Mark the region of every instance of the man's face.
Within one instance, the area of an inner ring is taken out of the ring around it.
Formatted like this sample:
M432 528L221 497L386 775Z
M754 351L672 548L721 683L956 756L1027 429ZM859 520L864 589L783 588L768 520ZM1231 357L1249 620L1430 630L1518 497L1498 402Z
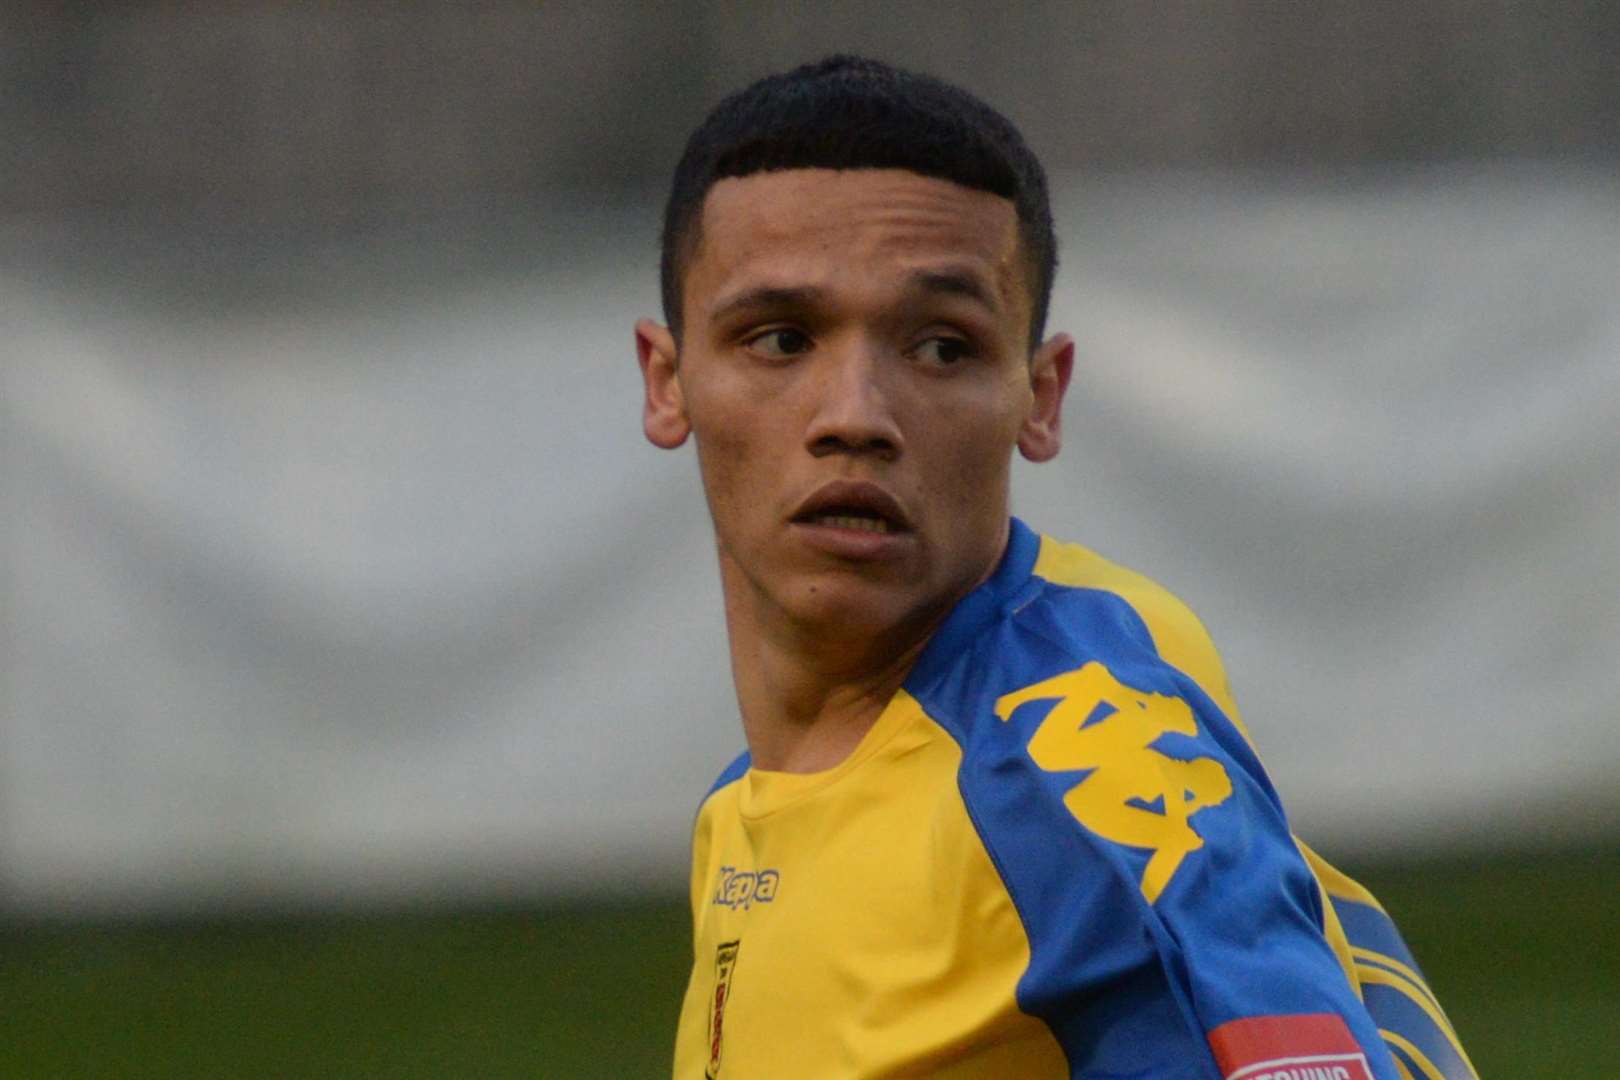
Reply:
M1032 460L1046 460L1058 450L1058 415L1073 348L1062 336L1028 352L1030 303L1014 208L1005 198L905 171L805 169L758 174L716 182L702 207L700 242L684 273L682 342L646 320L636 330L646 386L645 430L654 444L673 448L692 434L717 538L728 605L745 604L758 625L796 632L926 633L945 611L993 570L1006 542L1011 452L1016 445Z

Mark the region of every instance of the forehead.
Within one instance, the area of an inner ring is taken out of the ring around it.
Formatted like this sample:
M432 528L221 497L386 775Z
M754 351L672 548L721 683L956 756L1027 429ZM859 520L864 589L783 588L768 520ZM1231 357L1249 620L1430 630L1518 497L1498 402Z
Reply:
M872 169L851 170L795 169L724 179L711 186L702 208L698 244L687 270L685 286L688 314L701 318L710 301L743 285L829 285L887 273L929 269L944 265L981 274L1010 314L1027 307L1016 212L1010 199L904 170Z

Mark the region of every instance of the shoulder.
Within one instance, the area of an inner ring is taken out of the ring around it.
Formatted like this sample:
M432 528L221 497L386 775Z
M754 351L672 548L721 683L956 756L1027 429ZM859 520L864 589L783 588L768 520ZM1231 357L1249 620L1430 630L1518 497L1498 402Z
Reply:
M1181 599L1146 575L1120 565L1083 546L1042 536L1032 576L1059 593L1065 590L1101 592L1115 598L1137 617L1161 660L1193 680L1217 704L1236 727L1242 727L1220 655L1201 621Z

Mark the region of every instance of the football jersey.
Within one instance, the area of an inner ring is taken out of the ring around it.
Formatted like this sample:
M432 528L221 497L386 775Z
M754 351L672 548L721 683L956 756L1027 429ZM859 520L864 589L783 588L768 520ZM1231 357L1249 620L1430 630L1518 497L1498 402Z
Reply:
M1197 619L1168 592L1080 547L1037 536L1015 518L1007 550L992 577L957 604L857 749L833 769L805 775L755 770L745 754L725 770L702 804L695 824L691 886L695 959L679 1022L674 1073L678 1080L739 1080L848 1077L1134 1077L1248 1080L1468 1080L1475 1073L1395 928L1373 897L1291 837L1280 803L1243 730L1216 653Z

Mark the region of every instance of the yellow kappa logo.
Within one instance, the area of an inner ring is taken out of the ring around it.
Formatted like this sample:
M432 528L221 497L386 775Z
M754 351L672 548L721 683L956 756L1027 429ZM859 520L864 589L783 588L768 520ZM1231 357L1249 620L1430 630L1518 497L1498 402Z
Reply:
M1006 722L1018 707L1034 701L1058 700L1027 744L1027 751L1039 767L1050 772L1092 770L1063 796L1065 805L1082 825L1110 841L1152 851L1139 886L1150 904L1156 900L1186 856L1205 843L1187 819L1198 810L1224 802L1232 793L1230 778L1221 763L1207 756L1184 761L1154 750L1151 744L1165 733L1197 734L1197 726L1189 706L1179 698L1137 691L1120 683L1101 663L1092 663L998 698L994 712Z

